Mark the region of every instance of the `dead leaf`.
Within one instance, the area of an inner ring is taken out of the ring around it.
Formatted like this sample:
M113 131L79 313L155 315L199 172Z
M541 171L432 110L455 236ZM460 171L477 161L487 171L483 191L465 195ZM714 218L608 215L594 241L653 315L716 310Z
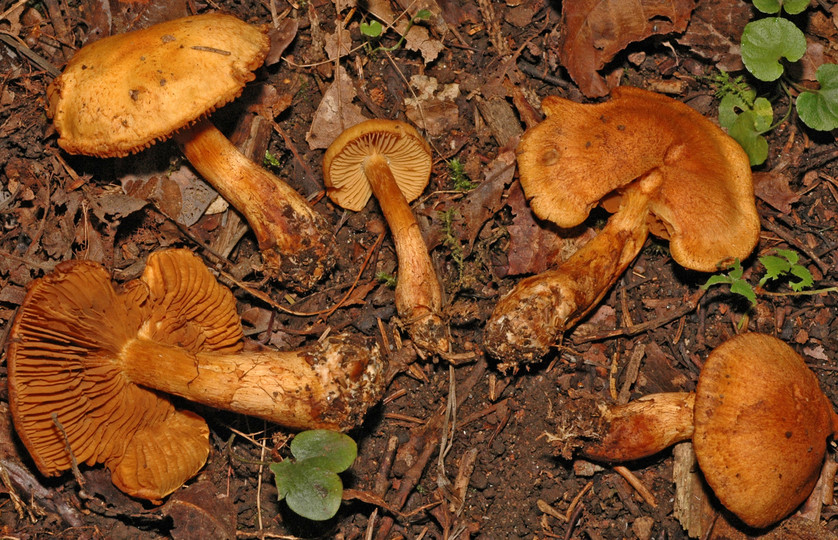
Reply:
M464 199L460 210L467 230L460 237L467 237L468 243L465 255L470 254L476 239L485 222L503 207L502 196L506 186L512 181L515 171L515 156L514 151L507 151L502 153L491 163L487 166L484 179L477 188L468 193Z
M410 16L422 9L428 9L432 15L431 24L435 24L438 30L441 26L443 30L439 35L444 35L447 26L441 16L441 10L434 0L411 1L405 9L407 10L394 26L393 23L397 16L392 10L388 1L380 0L370 0L366 9L377 18L386 26L391 26L400 35L404 35ZM425 65L436 59L444 47L441 41L432 38L426 28L420 25L421 21L413 25L405 37L405 49L421 52Z
M208 481L201 481L175 493L161 509L162 513L171 517L174 523L174 528L171 532L172 538L176 540L231 539L236 538L237 511L236 507L228 497L218 494L215 485Z
M268 67L278 62L286 49L297 35L299 24L296 18L286 18L281 21L277 28L272 28L269 33L270 41L270 49L264 63Z
M410 80L411 86L419 91L417 97L405 98L406 116L412 122L432 136L440 136L457 126L459 121L459 108L454 100L460 95L459 85L455 83L447 84L440 87L436 78L423 75L413 75Z
M565 0L562 4L562 36L559 53L562 63L576 84L587 97L600 97L609 94L609 85L597 72L619 52L630 43L642 40L650 36L681 32L685 30L695 4L695 0L673 0L665 3L655 0Z
M803 353L812 358L823 361L829 361L829 357L825 352L823 345L817 345L813 347L803 347Z
M795 203L799 200L800 196L789 188L790 179L786 174L769 171L767 172L757 172L753 173L754 188L756 196L779 211L784 214L790 213L792 209L791 205Z
M507 202L514 216L512 224L508 227L509 235L509 245L507 251L507 259L506 276L512 276L524 274L536 274L557 266L562 260L562 254L566 241L557 232L538 223L527 202L520 184L516 183L510 188ZM504 270L499 269L499 276Z
M729 72L744 69L739 43L739 38L742 34L744 27L752 16L750 4L739 0L719 0L714 2L699 2L692 16L684 34L676 39L679 44L689 47L690 51L715 63L717 68Z
M324 48L329 60L334 60L339 57L347 55L351 51L352 45L352 40L349 30L339 25L334 34L326 35Z
M351 102L357 94L351 78L343 67L339 66L336 72L335 80L325 92L317 109L314 114L306 139L311 149L326 149L343 130L367 119L361 114L361 108Z
M196 223L218 197L216 192L187 166L184 165L169 173L162 172L142 172L125 174L121 179L122 186L124 193L132 199L154 202L164 214L182 225L190 226Z

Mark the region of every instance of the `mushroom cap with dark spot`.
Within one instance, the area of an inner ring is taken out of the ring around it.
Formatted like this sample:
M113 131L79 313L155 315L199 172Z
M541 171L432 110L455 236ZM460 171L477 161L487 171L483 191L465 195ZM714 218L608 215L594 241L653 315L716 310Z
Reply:
M821 390L815 376L796 352L781 340L768 335L749 333L733 337L714 350L703 367L696 391L693 442L701 470L720 502L752 527L766 527L786 517L809 496L820 474L828 439L834 432L832 405Z
M148 28L104 38L83 47L71 58L62 74L51 83L47 91L50 115L60 136L58 144L70 153L110 157L123 156L146 148L238 97L246 83L254 79L253 71L261 65L269 49L269 40L264 27L250 25L230 15L211 13L167 21Z
M408 203L422 193L429 181L432 163L430 147L412 125L400 121L379 119L363 121L347 129L339 135L326 151L323 165L324 181L329 197L342 208L359 212L366 204L373 193L364 171L364 162L369 156L378 154L386 157L393 176Z

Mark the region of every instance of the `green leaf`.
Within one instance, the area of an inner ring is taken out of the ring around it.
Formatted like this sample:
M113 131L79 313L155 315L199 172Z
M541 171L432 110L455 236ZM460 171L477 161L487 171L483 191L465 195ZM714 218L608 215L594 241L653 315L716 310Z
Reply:
M731 128L739 113L751 109L750 104L753 100L756 94L754 90L748 90L744 96L734 92L725 93L720 100L719 109L719 122L721 126L727 129Z
M754 100L754 106L752 110L754 114L754 125L756 130L760 133L764 133L770 129L773 121L773 108L769 100L763 97L759 97Z
M797 252L791 249L787 249L777 248L775 251L778 255L782 257L792 265L797 264L799 260L799 256Z
M793 23L786 19L774 17L759 20L748 23L744 29L741 42L741 52L743 61L747 69L757 78L764 81L774 81L784 73L784 68L780 61L781 57L793 63L801 59L806 49L806 39L802 31Z
M340 478L335 472L315 466L307 460L299 462L285 461L271 464L270 468L274 473L280 500L284 497L290 509L299 515L309 519L319 521L328 520L336 514L341 502L343 486Z
M705 284L700 287L703 289L707 289L712 286L722 284L732 284L733 280L727 275L716 274L709 277Z
M317 457L316 465L336 473L341 472L349 468L357 457L357 445L348 435L328 430L310 430L299 433L295 436L290 445L291 454L299 461L310 460Z
M781 5L779 0L754 0L753 3L754 5L760 12L768 14L775 14L780 12Z
M811 128L822 131L829 131L838 127L838 64L823 64L818 68L816 76L820 86L820 90L803 92L797 98L796 105L799 116L804 123Z
M428 20L431 16L431 12L427 9L420 9L413 17L413 19L424 20Z
M813 286L814 282L813 276L806 267L799 265L794 265L790 271L791 274L799 279L799 281L791 281L789 284L793 291L797 292L801 292L802 290Z
M381 36L383 29L383 27L380 22L376 20L373 20L368 23L364 22L360 23L360 30L361 34L369 38L377 38Z
M759 282L759 286L762 286L770 280L774 280L788 273L792 267L792 263L785 258L774 255L767 255L759 258L760 263L765 267L766 272Z
M737 116L733 124L728 130L728 134L741 145L749 157L749 161L752 166L764 163L767 158L768 152L768 142L759 132L756 128L756 116L754 112L750 111L745 111Z
M756 295L753 289L749 283L743 280L735 280L731 285L730 289L732 293L738 294L748 299L751 304L756 304Z
M784 0L782 3L784 11L791 15L799 14L809 7L809 0Z

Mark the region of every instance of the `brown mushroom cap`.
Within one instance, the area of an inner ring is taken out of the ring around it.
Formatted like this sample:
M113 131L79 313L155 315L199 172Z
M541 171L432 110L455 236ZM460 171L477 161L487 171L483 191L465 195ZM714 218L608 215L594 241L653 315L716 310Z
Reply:
M262 63L269 49L269 39L264 28L250 25L230 15L211 13L168 21L149 28L104 38L81 49L68 63L62 75L52 82L47 92L50 105L49 112L60 135L59 145L68 152L105 157L117 157L141 150L160 140L168 139L172 133L238 97L246 83L254 79L253 71Z
M752 527L767 527L788 515L808 497L817 481L824 458L827 440L835 430L833 407L819 387L817 379L794 349L774 337L752 333L735 336L714 350L703 367L696 391L694 445L699 464L707 481L722 504Z
M364 163L370 156L381 155L385 157L394 177L406 200L410 202L420 195L428 184L432 164L430 148L413 126L394 120L375 119L362 122L345 130L333 142L324 155L323 173L328 195L338 205L348 210L361 211L373 193L364 171Z
M684 267L702 271L715 271L720 261L748 256L758 240L759 230L749 160L740 146L707 118L683 103L659 94L632 87L617 87L612 93L612 100L599 104L581 104L558 97L548 97L541 103L549 118L525 134L517 150L521 184L536 215L564 227L578 226L607 194L627 188L638 178L654 170L660 173L663 181L649 203L652 220L661 222L668 233L673 258ZM661 227L655 226L651 232L660 232Z
M108 273L99 265L84 260L60 264L54 273L32 282L11 331L7 353L9 400L16 430L40 471L49 477L72 467L67 443L78 462L88 464L105 463L112 472L114 482L128 494L153 500L161 499L195 474L204 464L209 451L208 428L201 418L190 412L178 410L161 394L133 384L119 367L119 352L138 332L148 317L148 307L141 300L147 293L142 286L129 286L121 295L112 287ZM219 342L221 351L229 348L229 342L201 331L197 322L190 333L170 336L210 348ZM215 311L211 303L204 303L204 319L223 318L226 305ZM150 329L163 328L166 321L157 320Z

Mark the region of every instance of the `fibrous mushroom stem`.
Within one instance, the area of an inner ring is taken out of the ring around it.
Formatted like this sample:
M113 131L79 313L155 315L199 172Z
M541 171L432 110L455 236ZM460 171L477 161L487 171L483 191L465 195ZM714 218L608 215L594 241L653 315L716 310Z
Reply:
M295 429L321 429L346 430L357 425L368 408L378 400L382 388L383 362L377 347L335 336L313 346L294 351L249 351L226 354L209 352L191 353L185 349L142 338L134 339L124 346L120 354L120 361L126 377L134 383L216 408L261 418Z
M207 119L202 119L192 126L177 133L175 137L186 157L199 173L231 204L246 218L257 239L268 272L277 278L290 280L290 285L301 290L308 290L334 265L335 257L333 236L326 221L301 195L280 179L246 157Z
M600 416L603 425L598 439L582 447L579 453L588 459L607 462L621 462L639 459L653 455L677 443L691 438L694 431L693 417L695 397L694 393L680 392L652 394L624 404L600 405Z
M398 266L398 279L395 291L395 302L398 313L407 326L409 335L421 347L432 352L447 352L449 347L446 327L440 315L443 303L442 290L431 259L417 222L407 201L398 186L385 157L379 153L365 159L364 169L375 197L380 203L381 210L390 229L396 250Z
M556 342L564 330L578 321L596 305L638 254L648 235L647 217L650 194L658 185L659 178L652 172L624 192L621 206L596 237L587 243L557 268L522 280L515 288L498 302L486 326L485 343L486 350L501 362L501 367L536 361L546 354L552 344Z

